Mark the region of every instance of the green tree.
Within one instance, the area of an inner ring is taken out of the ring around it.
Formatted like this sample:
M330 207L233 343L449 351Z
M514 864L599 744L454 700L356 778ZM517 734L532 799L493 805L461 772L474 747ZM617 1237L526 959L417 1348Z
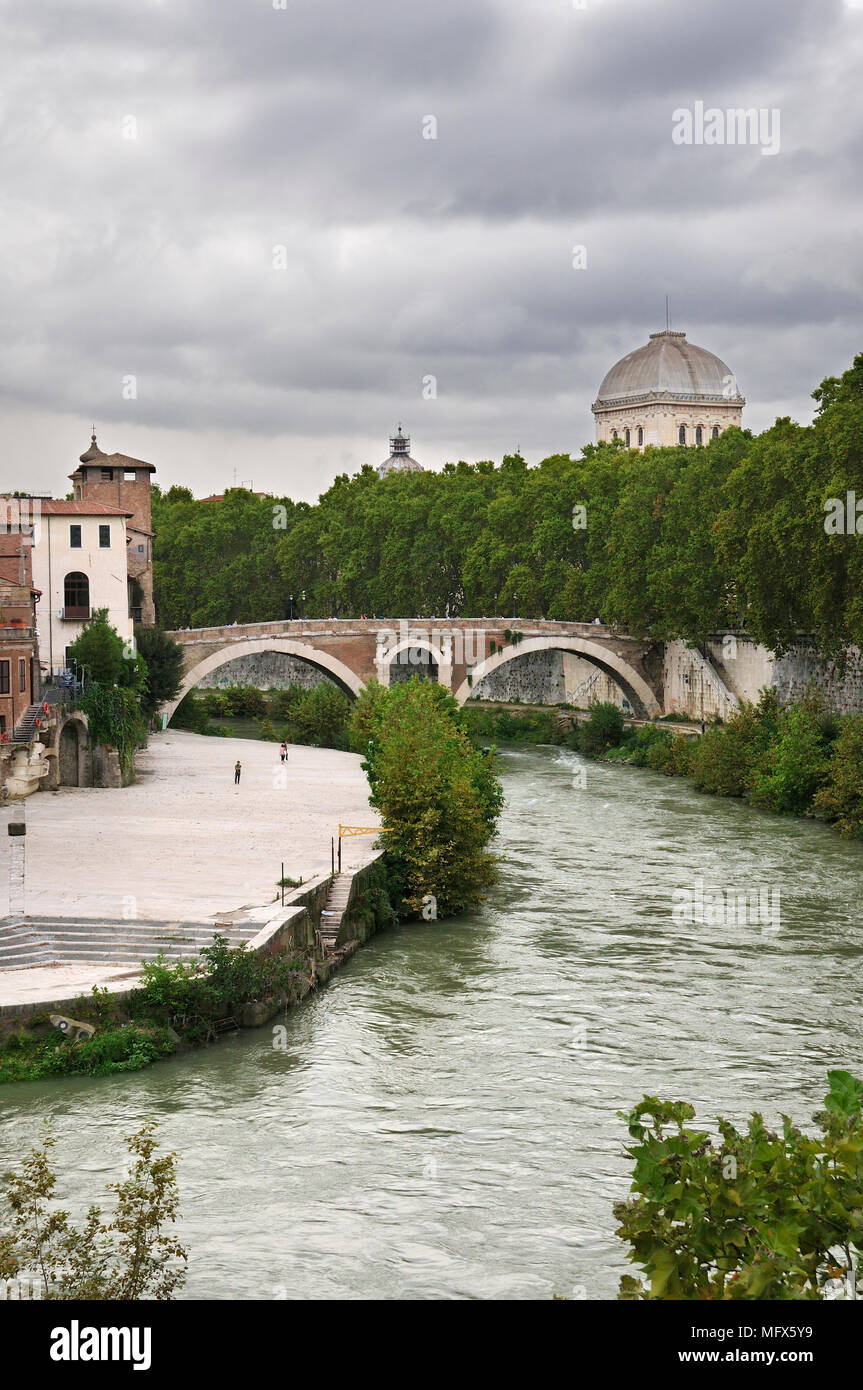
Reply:
M108 608L95 610L90 619L85 623L79 636L69 649L70 655L84 671L87 679L107 688L118 686L142 690L146 679L146 664L140 656L136 656L108 621Z
M347 725L350 714L350 702L342 691L329 682L324 682L304 693L291 709L286 730L288 741L320 747L346 748L348 743Z
M160 629L140 626L135 627L137 649L146 663L146 684L141 701L143 710L149 719L153 718L162 705L176 698L182 685L184 656L183 648Z
M364 764L371 787L370 803L380 810L385 828L387 855L393 878L407 907L416 913L432 897L440 917L477 904L493 878L494 862L487 849L504 800L490 760L473 746L456 719L454 702L439 686L414 678L375 695L376 709L363 708L351 731L356 745L370 731Z

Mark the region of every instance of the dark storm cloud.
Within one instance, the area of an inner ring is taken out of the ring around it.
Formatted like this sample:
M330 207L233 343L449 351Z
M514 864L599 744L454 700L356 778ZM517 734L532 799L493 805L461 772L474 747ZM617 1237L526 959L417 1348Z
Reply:
M41 415L104 420L112 448L156 452L197 485L216 456L222 464L245 438L260 482L305 491L309 457L362 460L402 413L413 417L424 460L498 455L517 440L533 455L578 447L592 435L589 405L608 366L662 323L667 292L676 323L731 363L749 399L748 422L760 428L779 410L806 416L809 392L822 376L848 365L861 317L860 259L851 230L860 217L859 158L863 129L858 91L863 15L836 0L734 0L708 7L681 0L592 0L580 11L565 0L347 4L345 0L291 0L284 11L265 0L150 0L134 5L58 0L17 12L2 47L2 291L5 329L0 354L8 455L2 483L15 484L15 444ZM677 146L671 141L672 111L696 102L781 109L782 152L764 157L757 148ZM572 269L573 245L587 246L588 270ZM438 382L437 400L423 400L422 384L431 374ZM437 120L437 140L421 138L426 116ZM137 380L137 399L123 400L122 383Z

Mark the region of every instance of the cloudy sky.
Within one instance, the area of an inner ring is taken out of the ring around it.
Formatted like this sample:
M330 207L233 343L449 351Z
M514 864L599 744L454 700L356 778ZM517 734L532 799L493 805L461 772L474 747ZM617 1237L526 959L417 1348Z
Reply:
M730 364L748 401L744 421L759 430L781 414L809 420L812 388L863 350L860 235L863 156L863 0L444 0L412 5L396 0L104 0L41 0L0 6L0 241L2 486L63 491L95 420L100 446L153 461L162 485L184 481L202 496L237 481L311 500L339 474L385 458L388 433L402 420L416 458L433 468L450 459L498 458L518 446L531 463L552 452L575 451L594 436L590 405L607 367L664 325L666 293L674 326ZM676 145L673 111L705 104L780 111L781 150L765 156L757 145ZM585 246L586 268L573 268L573 247Z

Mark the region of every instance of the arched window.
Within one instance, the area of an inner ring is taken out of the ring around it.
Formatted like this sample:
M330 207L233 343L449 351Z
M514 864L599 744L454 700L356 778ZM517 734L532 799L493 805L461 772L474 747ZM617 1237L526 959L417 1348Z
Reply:
M86 574L79 572L71 572L64 579L64 617L79 620L90 618L90 608L89 580Z
M630 430L627 426L624 433L625 443L628 448L631 442L630 435Z
M703 434L702 425L697 425L695 432L695 442L697 446L701 446L703 442Z
M686 424L681 424L678 429L678 442L681 446L686 444Z
M712 431L712 438L718 438L720 433L719 425L714 425Z
M639 426L637 432L637 439L639 447L643 446L644 438L644 432L643 427Z
M612 429L612 439L617 441L618 437L618 433L616 429Z

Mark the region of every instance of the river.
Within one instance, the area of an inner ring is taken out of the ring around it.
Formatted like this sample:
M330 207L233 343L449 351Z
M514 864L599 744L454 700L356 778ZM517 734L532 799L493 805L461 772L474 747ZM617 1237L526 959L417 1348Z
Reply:
M286 1016L285 1050L274 1047L270 1026L129 1075L16 1085L0 1091L0 1168L8 1168L50 1117L58 1133L59 1194L70 1206L96 1199L122 1168L121 1136L154 1113L164 1142L179 1152L183 1239L192 1247L185 1297L229 1299L316 1298L611 1298L628 1264L614 1233L613 1202L629 1190L624 1125L617 1115L647 1092L693 1102L701 1122L720 1114L739 1121L758 1107L772 1121L783 1111L807 1125L824 1094L827 1068L841 1066L863 1076L861 847L812 822L787 820L712 798L646 771L583 763L575 754L551 748L511 747L501 758L507 800L498 847L503 859L500 882L479 914L450 922L409 924L384 932L356 954L325 990ZM781 890L781 926L709 924L674 920L672 893L704 885Z

